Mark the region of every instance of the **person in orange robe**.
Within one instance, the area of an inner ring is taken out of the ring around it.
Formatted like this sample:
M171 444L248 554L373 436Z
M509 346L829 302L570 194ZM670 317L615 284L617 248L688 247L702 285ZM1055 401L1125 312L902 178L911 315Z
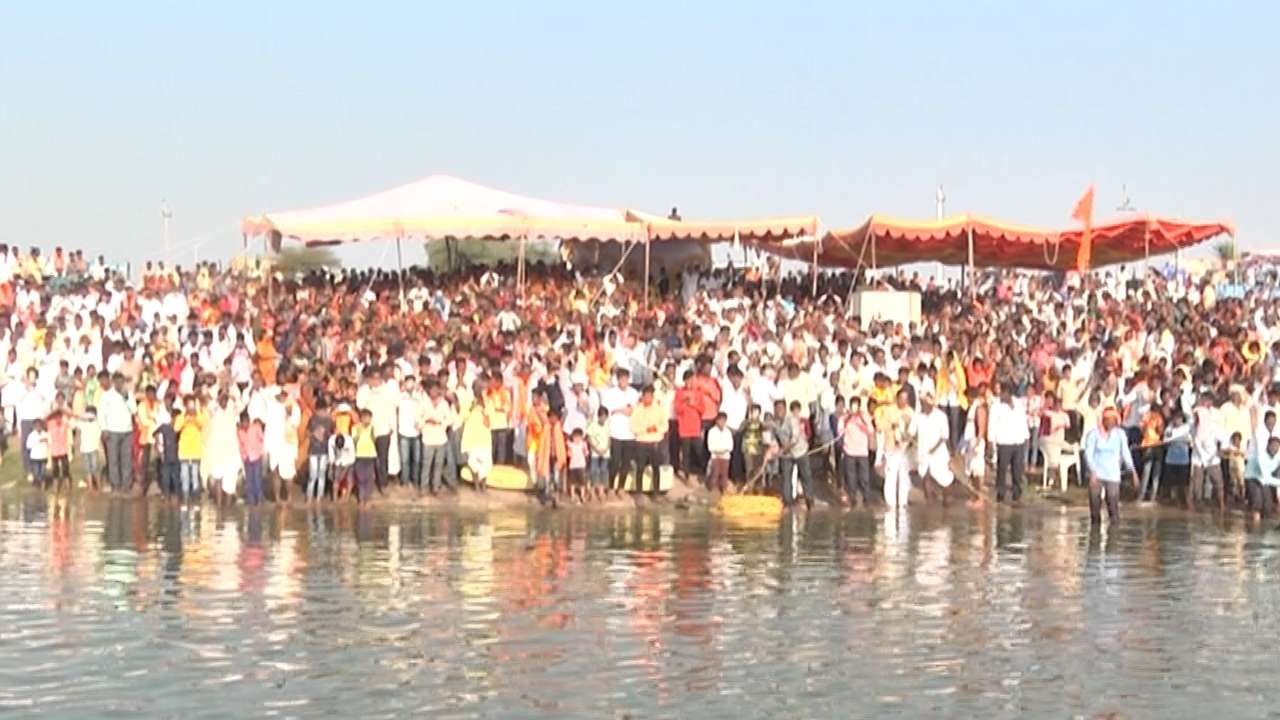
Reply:
M256 345L256 351L258 362L258 368L263 377L265 384L269 386L276 384L280 356L273 343L273 335L271 331L265 330Z

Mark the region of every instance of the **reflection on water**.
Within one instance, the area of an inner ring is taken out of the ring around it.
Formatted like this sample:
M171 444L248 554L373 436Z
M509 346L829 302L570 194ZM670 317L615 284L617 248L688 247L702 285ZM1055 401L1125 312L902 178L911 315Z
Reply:
M742 527L713 516L675 511L590 513L568 511L470 514L439 510L326 508L189 513L163 505L114 500L61 503L34 498L0 506L0 713L7 715L298 716L339 711L361 717L632 717L1069 716L1121 711L1131 717L1265 714L1280 693L1270 673L1277 602L1277 543L1273 535L1178 514L1132 517L1116 528L1091 532L1085 515L1065 509L991 513L823 514L789 516L776 526Z

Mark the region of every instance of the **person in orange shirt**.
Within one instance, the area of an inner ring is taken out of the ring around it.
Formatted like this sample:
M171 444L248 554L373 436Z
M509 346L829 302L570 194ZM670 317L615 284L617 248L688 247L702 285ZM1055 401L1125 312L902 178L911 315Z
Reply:
M546 401L539 396L536 413L541 427L535 465L539 483L540 502L556 507L558 503L557 497L563 490L561 479L565 471L567 451L561 416L559 411L547 408Z
M1140 427L1140 440L1141 486L1137 500L1154 502L1158 494L1160 477L1162 470L1164 450L1163 440L1165 420L1157 405L1153 403L1147 413L1142 416Z
M493 376L483 398L484 408L492 434L493 442L493 461L495 465L511 465L513 461L514 433L511 423L512 402L510 391L504 384L502 378L499 374Z
M967 365L965 369L966 373L966 385L969 387L977 387L981 385L985 385L990 386L993 374L993 367L978 353Z

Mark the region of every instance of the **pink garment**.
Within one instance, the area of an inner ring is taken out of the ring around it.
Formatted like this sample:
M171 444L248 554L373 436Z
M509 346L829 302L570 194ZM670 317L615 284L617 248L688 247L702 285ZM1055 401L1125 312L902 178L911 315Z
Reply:
M588 447L584 440L569 441L567 448L568 460L568 469L572 470L585 469L587 465Z
M868 422L856 415L851 413L845 418L843 430L843 448L846 455L853 457L867 457L870 453L870 443L872 431Z
M51 457L63 457L69 454L69 447L68 426L64 417L60 416L55 419L49 419L47 423L47 428L49 439Z
M237 436L240 448L241 458L246 462L256 462L261 460L263 455L264 435L262 427L256 423L251 423L248 428L237 427Z

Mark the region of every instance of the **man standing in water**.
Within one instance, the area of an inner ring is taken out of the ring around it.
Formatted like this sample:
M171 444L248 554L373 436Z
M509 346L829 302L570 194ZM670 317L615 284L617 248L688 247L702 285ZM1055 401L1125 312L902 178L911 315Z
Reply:
M950 424L947 415L935 405L935 397L931 391L926 391L920 395L920 411L914 415L909 434L915 441L917 452L917 465L923 489L927 500L933 496L935 486L943 504L947 505L947 490L955 478L950 468L949 435Z
M1085 437L1084 456L1091 474L1089 486L1091 522L1100 525L1102 494L1105 489L1108 517L1113 524L1119 520L1119 497L1122 470L1128 469L1134 486L1138 488L1138 478L1129 447L1128 437L1123 429L1119 427L1119 412L1109 407L1103 414L1101 427L1089 431Z
M908 403L907 392L899 390L896 395L894 404L881 406L877 411L876 423L881 432L880 439L884 462L884 477L883 494L886 505L891 509L899 509L907 507L911 486L910 471L907 453L907 446L910 440L909 429L912 423L912 411Z
M997 502L1004 502L1006 498L1006 482L1009 487L1009 499L1015 503L1020 499L1026 460L1026 445L1029 439L1029 424L1025 399L1014 398L1011 384L1006 383L1001 386L1000 397L991 405L988 416L988 441L995 446L996 460L996 483Z

